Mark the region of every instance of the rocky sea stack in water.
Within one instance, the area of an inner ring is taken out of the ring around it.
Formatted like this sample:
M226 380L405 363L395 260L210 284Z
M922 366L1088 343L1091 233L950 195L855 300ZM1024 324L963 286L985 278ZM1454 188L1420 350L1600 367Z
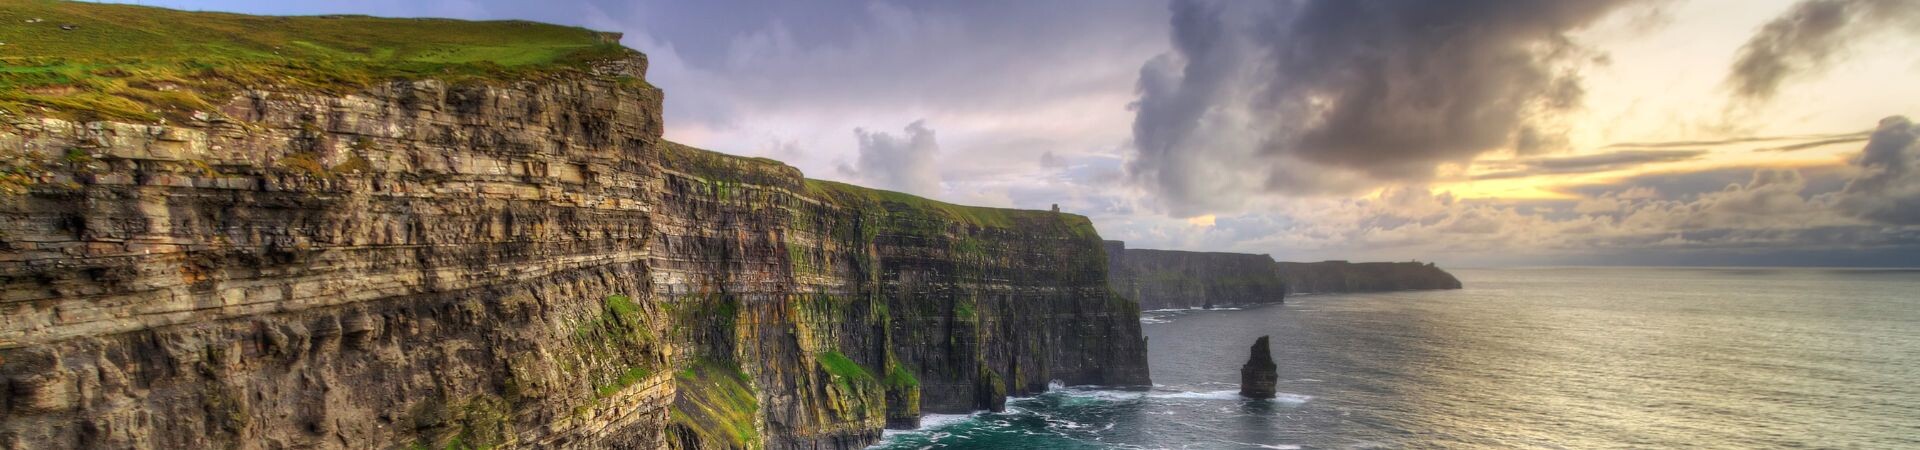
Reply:
M1242 380L1241 395L1248 398L1261 399L1271 399L1276 397L1277 367L1271 356L1269 345L1270 340L1268 336L1262 336L1253 344L1249 358L1242 368Z

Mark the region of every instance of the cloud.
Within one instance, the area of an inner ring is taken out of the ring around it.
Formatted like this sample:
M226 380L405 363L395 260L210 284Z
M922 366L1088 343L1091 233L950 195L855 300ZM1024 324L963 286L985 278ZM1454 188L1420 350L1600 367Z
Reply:
M858 145L858 160L855 166L841 168L843 175L857 178L880 188L896 190L927 196L939 194L941 178L934 164L940 149L933 130L925 125L923 121L916 121L907 125L900 136L878 131L868 131L860 127L854 130Z
M1042 168L1051 169L1056 169L1065 167L1065 165L1060 158L1052 150L1047 150L1042 153L1039 159L1039 163Z
M1883 119L1872 135L1862 154L1854 163L1864 170L1843 189L1840 204L1845 210L1865 219L1896 225L1920 225L1920 166L1920 127L1907 118L1896 116Z
M1682 161L1696 159L1706 154L1704 150L1624 150L1605 153L1566 157L1542 157L1523 159L1517 162L1523 169L1497 172L1473 176L1477 180L1515 178L1538 175L1555 174L1586 173L1625 169L1656 163Z
M1753 149L1757 152L1789 152L1840 144L1861 142L1868 140L1867 133L1860 133L1847 135L1840 137L1816 140L1786 145Z
M1759 102L1770 100L1786 82L1798 77L1824 72L1856 41L1866 39L1887 31L1902 30L1909 33L1920 33L1920 5L1910 0L1803 0L1763 27L1742 46L1730 68L1726 84L1738 98Z
M1620 148L1645 149L1713 147L1734 144L1791 141L1822 140L1832 140L1852 138L1863 141L1869 132L1859 132L1771 136L1750 136L1708 140L1688 140L1645 142L1626 142L1610 144L1602 148Z
M1270 253L1284 260L1441 258L1443 264L1665 263L1759 265L1843 264L1920 265L1920 125L1900 116L1883 119L1850 167L1726 169L1648 175L1575 190L1580 199L1525 202L1457 199L1447 192L1418 187L1394 188L1360 199L1304 198L1265 198L1250 213L1218 215L1212 227L1197 228L1177 219L1126 223L1112 232L1116 238L1137 240L1139 248L1168 247ZM1577 170L1689 156L1683 153L1641 153L1637 150L1581 157L1533 159L1535 166Z
M1630 2L1622 0L1559 1L1477 0L1467 2L1314 0L1291 3L1177 1L1171 6L1173 51L1149 61L1141 70L1133 131L1137 156L1130 167L1135 177L1149 184L1177 216L1231 208L1251 192L1304 193L1350 192L1388 181L1421 181L1432 177L1438 164L1466 161L1495 149L1541 150L1562 141L1557 115L1580 107L1584 93L1579 69L1598 60L1598 53L1575 43L1570 34Z
M668 138L721 151L776 157L817 176L911 191L963 203L1043 209L1052 204L1093 217L1103 236L1138 241L1140 247L1269 253L1292 260L1441 258L1448 263L1693 263L1856 264L1880 254L1880 263L1920 264L1920 227L1899 224L1913 176L1896 174L1888 160L1912 160L1913 150L1782 173L1745 167L1683 172L1684 166L1580 187L1543 177L1541 186L1569 196L1552 200L1464 199L1426 187L1425 179L1458 174L1452 164L1471 161L1474 169L1553 171L1609 170L1686 154L1556 158L1552 151L1592 139L1670 140L1619 144L1597 150L1714 151L1711 160L1762 163L1769 157L1811 162L1827 153L1732 155L1728 148L1787 151L1864 141L1869 135L1787 135L1869 122L1901 106L1898 73L1838 74L1849 52L1876 68L1904 69L1897 46L1873 44L1902 30L1853 15L1836 36L1844 37L1817 66L1800 65L1801 49L1773 52L1794 69L1777 88L1820 82L1819 111L1772 112L1742 119L1736 129L1774 135L1723 139L1726 130L1692 123L1691 114L1734 90L1727 72L1688 70L1690 62L1729 68L1747 34L1723 35L1724 10L1673 7L1673 22L1659 33L1613 21L1658 23L1632 15L1659 0L1419 1L1381 0L1295 0L1227 3L1087 0L940 2L874 0L688 2L663 0L432 0L408 3L367 0L163 0L176 6L286 14L354 13L552 21L626 33L626 43L650 55L649 81L666 90ZM910 122L939 125L934 151L916 151ZM1210 228L1184 220L1215 213ZM1475 159L1498 154L1508 166Z

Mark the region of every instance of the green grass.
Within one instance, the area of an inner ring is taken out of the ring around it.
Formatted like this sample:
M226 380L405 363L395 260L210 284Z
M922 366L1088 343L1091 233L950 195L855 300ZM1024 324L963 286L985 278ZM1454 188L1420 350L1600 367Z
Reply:
M1050 223L1063 223L1069 232L1081 238L1098 238L1092 222L1084 216L1045 211L957 205L899 192L868 188L839 182L804 178L804 186L791 185L792 181L804 177L798 169L773 159L732 155L670 142L663 141L662 156L668 168L706 179L716 198L724 199L735 184L745 184L781 187L800 190L800 194L850 207L882 209L906 216L941 220L981 228L1015 228L1023 224ZM980 249L963 247L961 251Z
M661 141L662 157L667 167L716 182L729 182L780 186L786 181L802 178L799 170L780 161L767 158L738 156L694 147L669 141Z
M649 319L641 309L641 306L626 295L610 295L603 300L600 314L590 320L579 323L575 327L576 339L599 339L611 337L630 338L637 342L651 341L648 323Z
M652 375L655 365L648 352L659 338L653 329L650 318L638 303L626 295L612 295L605 298L599 311L587 319L575 324L573 343L585 367L599 368L587 374L597 398L607 398Z
M983 227L1009 228L1015 226L1017 218L1036 218L1050 216L1054 213L1045 211L966 206L947 203L899 192L868 188L832 181L808 179L805 186L811 195L853 202L861 202L882 205L898 205L905 208L929 212L957 222Z
M870 382L875 380L872 374L864 367L837 351L828 351L817 354L817 359L821 365L827 372L835 377L835 382L840 383L854 381L866 381Z
M953 311L953 316L958 320L965 320L970 321L977 320L978 318L973 299L969 298L955 299Z
M602 385L596 387L596 394L602 398L609 397L618 392L634 384L651 376L652 372L650 368L646 367L632 367L621 374L612 382L608 384Z
M746 449L763 448L755 423L755 415L759 405L744 373L736 366L703 359L676 373L675 380L680 393L670 412L670 421L695 433L704 439L730 444L727 448Z
M18 113L35 108L67 117L147 120L212 110L234 91L250 86L272 85L279 89L342 93L392 79L438 78L452 82L513 80L584 70L593 62L637 55L593 30L520 21L472 21L334 16L278 17L183 11L139 6L39 0L0 0L0 89L0 108Z
M915 376L901 364L896 363L890 365L890 369L885 380L885 385L896 388L907 389L917 389L919 386L919 382Z

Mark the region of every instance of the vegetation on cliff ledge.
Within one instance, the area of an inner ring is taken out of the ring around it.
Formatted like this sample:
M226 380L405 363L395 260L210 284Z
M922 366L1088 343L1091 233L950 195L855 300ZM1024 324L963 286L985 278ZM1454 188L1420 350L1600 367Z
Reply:
M775 186L796 191L795 193L849 208L895 213L895 224L910 223L932 226L947 222L978 228L1014 228L1037 223L1063 223L1075 237L1097 239L1098 235L1091 221L1084 216L1046 211L957 205L899 192L870 188L839 182L804 178L804 186L794 185L787 180L802 179L803 175L798 169L776 160L726 154L662 140L661 151L666 167L703 179L716 197L724 200L734 196L730 191L739 185Z
M667 431L674 440L713 441L715 448L754 449L763 447L754 417L760 406L747 377L736 365L713 360L702 359L677 372L675 378L680 393L670 412L670 425Z
M100 118L151 120L198 111L210 111L232 92L252 86L274 85L279 89L342 93L380 81L429 77L450 82L511 80L585 70L594 62L636 57L640 54L619 45L613 35L580 28L520 21L467 21L436 19L402 19L355 16L279 17L184 11L139 6L39 0L0 0L0 93L0 109L19 114L30 111L87 119Z
M827 351L819 354L817 358L822 367L833 377L833 382L841 385L845 388L850 388L849 383L863 383L875 381L873 376L868 370L838 351Z
M592 382L597 397L609 397L652 375L661 362L650 359L653 347L660 344L653 318L636 302L626 295L612 295L604 300L599 312L574 326L573 342L582 360L579 367L591 369L585 373Z
M895 205L888 210L911 211L933 215L947 220L976 227L991 228L1015 228L1019 222L1052 219L1064 221L1076 236L1098 238L1091 222L1084 216L1045 211L957 205L899 192L869 188L838 182L813 179L806 179L807 194L824 199L832 199L847 205Z

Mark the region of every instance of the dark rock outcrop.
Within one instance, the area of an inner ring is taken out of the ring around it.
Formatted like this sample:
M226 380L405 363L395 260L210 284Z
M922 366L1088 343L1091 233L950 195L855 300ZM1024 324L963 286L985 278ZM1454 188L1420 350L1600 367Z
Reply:
M1128 249L1122 241L1105 241L1110 275L1108 279L1114 291L1137 301L1143 309L1208 308L1226 306L1283 302L1287 289L1272 258L1266 255L1234 253Z
M159 125L0 114L0 149L33 168L26 190L0 201L0 448L801 448L858 449L878 438L883 425L911 426L921 413L1001 408L1007 396L1043 391L1052 379L1071 384L1136 385L1149 383L1136 304L1110 291L1099 237L1085 216L967 207L811 179L783 164L687 148L661 140L661 92L640 79L646 63L637 57L603 73L506 83L389 82L346 95L253 87L189 121Z
M1459 289L1463 286L1458 279L1431 263L1407 262L1376 262L1354 263L1343 261L1327 261L1311 263L1278 262L1279 272L1287 284L1289 293L1325 293L1447 289Z
M1262 336L1251 346L1251 353L1248 360L1241 369L1241 396L1258 399L1270 399L1276 397L1277 367L1271 356L1268 336Z
M1458 289L1462 286L1458 279L1431 263L1405 262L1381 262L1351 263L1343 261L1308 263L1276 262L1268 255L1216 252L1194 252L1127 248L1124 242L1108 240L1103 243L1109 270L1108 280L1113 290L1138 302L1142 309L1185 309L1282 302L1287 294L1444 289Z

